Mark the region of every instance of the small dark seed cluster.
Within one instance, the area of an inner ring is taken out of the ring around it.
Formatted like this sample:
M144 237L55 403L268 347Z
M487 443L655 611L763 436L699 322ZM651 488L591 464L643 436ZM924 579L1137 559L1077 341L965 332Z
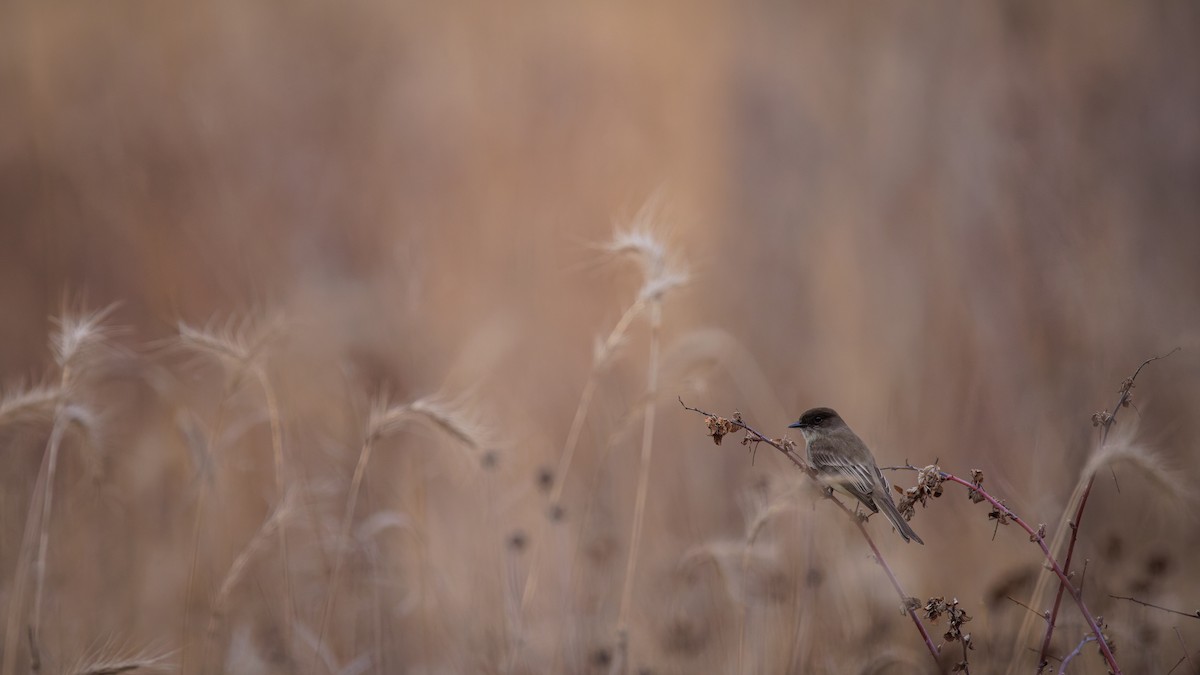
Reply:
M940 468L936 465L929 465L917 471L917 480L915 486L904 490L895 485L895 489L903 496L897 505L898 512L909 522L915 514L915 505L919 503L926 508L929 499L942 496L944 479Z
M708 435L712 437L715 444L720 445L724 436L737 432L740 428L739 424L741 421L740 413L735 412L732 420L716 416L712 416L706 417L706 423L708 430Z
M981 488L984 478L983 471L978 469L972 469L970 473L973 485L977 488ZM968 489L968 498L974 503L980 503L985 499L980 491L976 489Z
M961 672L969 670L965 651L974 648L971 633L963 631L963 625L972 619L959 605L957 597L948 602L942 597L935 597L929 599L923 608L926 619L934 623L943 615L948 616L948 627L942 638L947 642L960 642L963 646L963 660L955 664L952 668L952 672Z

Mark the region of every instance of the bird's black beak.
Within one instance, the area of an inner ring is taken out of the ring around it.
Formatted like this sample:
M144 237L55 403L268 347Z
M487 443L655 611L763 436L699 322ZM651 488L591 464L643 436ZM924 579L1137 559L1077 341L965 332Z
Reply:
M805 425L801 423L803 422L798 421L794 423L793 423L788 426L788 428L803 428Z

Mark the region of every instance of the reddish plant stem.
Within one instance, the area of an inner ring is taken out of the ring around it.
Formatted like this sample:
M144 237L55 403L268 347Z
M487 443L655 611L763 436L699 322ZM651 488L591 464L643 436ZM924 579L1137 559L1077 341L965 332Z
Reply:
M1037 673L1042 674L1049 663L1047 657L1066 585L1061 582L1058 587L1052 609L1046 619L1047 627L1040 649ZM1064 570L1069 572L1072 562L1079 529L1079 525L1095 479L1095 472L1089 478L1081 497L1073 519L1069 523L1071 530L1067 551L1064 561Z
M1115 675L1121 675L1121 671L1097 621L1084 602L1080 590L1072 585L1066 573L1053 556L1041 533L1033 528L1010 509L988 493L980 486L952 474L938 470L944 480L953 482L972 490L1029 534L1030 538L1038 544L1051 568L1060 579L1061 588L1068 589L1072 597L1093 633L1110 670Z
M1106 415L1101 413L1099 418L1101 427L1100 447L1104 446L1110 430L1116 421L1116 417L1120 410L1130 402L1135 381L1143 368L1150 363L1169 356L1179 349L1178 348L1164 355L1151 357L1141 363L1132 376L1123 382L1119 392L1119 398L1111 413ZM1069 574L1071 569L1077 540L1084 512L1095 478L1093 471L1082 493L1073 518L1070 522L1071 531L1067 550L1062 569ZM1052 609L1047 619L1047 625L1039 654L1037 674L1041 675L1048 663L1047 657L1065 589L1069 586L1069 582L1062 582L1058 587Z
M913 607L909 597L904 592L893 572L880 553L873 540L865 529L864 521L852 512L838 500L830 496L830 500L834 503L853 520L872 551L876 560L885 572L894 589L897 593L905 610L921 635L926 646L934 660L940 664L938 649L934 644L926 628Z
M1059 675L1065 675L1068 664L1069 666L1070 661L1080 654L1084 646L1089 642L1094 641L1094 637L1089 635L1081 640L1073 651L1064 658L1058 671Z
M918 616L914 607L900 585L897 578L879 551L876 545L865 528L863 520L838 500L831 493L826 492L827 498L852 520L872 551L875 559L884 571L894 589L897 593L902 605L916 627L933 659L940 665L939 652L925 626ZM730 419L729 422L750 434L743 444L765 443L778 450L811 478L816 481L816 476L806 459L792 446L778 442L764 435L737 419ZM708 417L717 417L702 410L687 406L680 397L680 402L684 409Z

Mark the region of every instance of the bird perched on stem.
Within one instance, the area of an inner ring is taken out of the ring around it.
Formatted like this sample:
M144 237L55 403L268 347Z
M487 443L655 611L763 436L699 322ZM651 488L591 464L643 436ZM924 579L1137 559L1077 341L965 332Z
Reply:
M788 428L798 428L805 437L808 460L821 480L831 487L838 489L857 499L874 513L882 511L905 541L923 542L899 513L888 491L888 484L877 466L872 454L865 444L833 409L821 407L808 410Z

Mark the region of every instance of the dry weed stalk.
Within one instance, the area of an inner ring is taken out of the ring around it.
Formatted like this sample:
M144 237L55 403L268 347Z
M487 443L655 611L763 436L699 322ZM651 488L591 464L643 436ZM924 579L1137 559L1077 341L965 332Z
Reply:
M658 387L659 338L661 327L661 301L656 300L651 309L651 326L650 349L648 361L648 378L638 478L629 550L616 628L618 649L611 673L621 672L628 658L628 624L636 567L642 536L651 462Z
M743 581L749 578L749 571L754 547L763 529L772 518L793 508L791 503L781 498L769 499L755 491L745 499L748 503L746 532L740 558L740 577ZM744 597L737 601L738 641L737 661L739 672L744 672L745 657L748 626L747 617L749 604L748 598ZM721 576L726 576L723 571Z
M260 364L252 369L263 391L267 411L272 443L276 497L282 503L287 497L289 488L286 470L280 412L277 398L264 367ZM285 521L280 521L278 525L279 531L279 553L284 577L284 589L282 614L284 618L284 644L290 644L295 617L293 599L294 593L289 563L287 525Z
M921 468L908 465L900 468L916 471L922 478L915 490L916 498L924 504L924 497L941 495L940 483L946 481L958 484L966 488L968 498L975 503L986 501L993 507L988 517L996 522L997 526L1014 522L1029 535L1029 540L1038 544L1049 567L1059 578L1064 587L1068 589L1080 612L1090 628L1113 675L1120 675L1121 671L1113 655L1110 639L1104 633L1101 619L1092 614L1084 602L1081 589L1072 584L1064 569L1054 557L1045 539L1046 526L1040 523L1036 530L1009 508L1003 501L996 498L983 488L983 471L971 470L972 479L968 480L941 470L936 464ZM912 489L905 491L905 510L912 514Z
M1073 651L1063 658L1060 667L1058 671L1058 675L1066 675L1068 665L1075 657L1079 655L1084 647L1090 642L1093 642L1097 639L1092 635L1087 635L1079 642ZM1045 667L1039 666L1039 671Z
M680 399L681 406L686 410L697 413L705 417L709 435L718 446L725 435L742 431L747 432L741 443L755 448L759 443L766 443L783 454L813 480L818 480L814 471L805 458L797 449L795 442L787 438L773 439L762 434L745 423L737 413L733 418L718 417L700 409L688 406ZM875 558L899 597L902 607L912 620L932 658L939 663L939 651L916 612L921 605L920 601L906 594L894 573L881 554L865 527L864 521L829 492L825 491L826 498L851 519L870 548Z
M642 275L643 283L635 298L605 338L598 340L593 353L593 362L579 399L557 468L551 478L554 482L549 499L548 519L556 522L562 515L561 498L591 404L599 385L600 377L614 361L634 320L644 314L649 314L650 336L646 398L643 415L643 435L630 555L626 568L626 583L623 589L618 621L618 655L610 665L614 673L623 666L626 640L624 635L645 505L654 426L654 414L658 389L662 303L666 294L688 282L688 274L672 260L669 250L652 231L659 205L656 199L651 199L639 212L630 229L617 232L611 241L601 246L600 250L609 257L634 259ZM540 568L542 543L547 522L543 520L534 542L535 548L523 588L517 616L522 617L536 591ZM510 654L508 669L513 668L519 660L521 646L519 641Z
M1124 596L1109 594L1110 598L1129 601L1147 607L1186 617L1200 619L1200 610L1196 610L1190 613L1154 604L1129 596Z
M970 675L968 652L974 649L974 644L971 633L963 631L963 625L972 620L966 611L960 608L958 599L954 598L948 603L943 596L928 599L923 609L927 620L935 624L942 615L948 616L948 628L943 637L945 642L959 642L962 650L962 660L952 665L951 672L962 672L966 675Z
M561 502L562 494L591 404L599 385L600 377L613 361L625 339L625 335L633 321L645 310L646 303L641 294L628 308L604 340L598 340L594 350L593 362L579 399L557 468L553 474L546 474L553 483L549 499L548 517L552 522L560 519L563 512ZM540 571L541 551L546 525L543 520L534 539L534 551L522 590L517 616L523 615L536 590ZM514 659L520 655L514 650Z
M365 435L349 488L345 507L335 541L335 553L329 588L317 634L315 651L319 654L333 612L346 551L350 544L350 537L358 496L368 463L377 442L400 431L411 422L422 423L453 440L477 454L483 446L483 431L466 413L462 406L449 403L434 395L400 405L388 405L386 399L380 399L372 407Z
M224 614L230 595L242 578L249 563L266 546L269 539L277 530L282 537L285 524L292 514L296 497L294 491L289 491L283 495L276 508L263 523L259 529L234 560L224 578L214 599L206 632L207 639L210 645L216 641L218 624ZM208 658L203 658L202 662L207 663Z
M28 627L32 670L40 669L39 641L49 539L49 526L54 495L54 485L63 438L72 422L87 423L95 418L82 405L71 402L71 394L89 365L112 348L107 341L119 331L106 323L117 305L110 305L104 308L89 312L64 308L60 316L52 319L57 327L51 337L51 346L59 371L59 380L53 396L47 388L30 390L25 396L9 401L9 414L42 410L53 400L52 426L28 513L12 592L9 602L9 614L4 643L3 674L10 675L14 670L21 622L20 618L36 531L37 551L34 565L35 587L31 621Z
M615 673L622 672L628 662L628 625L637 562L640 550L649 482L658 392L662 305L666 293L684 284L688 278L686 272L673 267L667 249L651 231L656 205L652 199L639 213L635 226L629 231L619 232L606 248L613 255L634 257L643 273L643 284L638 295L638 303L644 302L649 304L650 339L647 363L647 380L643 418L643 430L636 492L630 543L616 628L617 648L610 672Z
M1062 569L1070 574L1078 535L1084 512L1100 463L1095 461L1089 461L1086 470L1086 482L1081 481L1068 503L1077 502L1072 519L1067 522L1070 532L1069 541ZM1098 455L1102 453L1112 427L1115 423L1117 414L1125 407L1131 405L1132 393L1137 377L1145 366L1153 362L1167 357L1174 353L1178 348L1164 355L1151 357L1140 364L1131 377L1123 381L1119 390L1118 400L1111 413L1107 411L1096 412L1092 417L1093 425L1101 428ZM1037 673L1042 673L1048 664L1047 657L1064 591L1071 585L1064 577L1057 590L1053 607L1047 619L1047 624L1040 650ZM1067 530L1060 525L1054 544L1056 549L1061 545L1061 539ZM1035 590L1033 600L1039 597L1044 586L1044 575L1042 575ZM1068 510L1062 515L1063 520L1067 517ZM1105 646L1101 638L1101 648Z
M178 345L193 353L213 359L224 367L227 379L225 390L218 404L217 416L204 459L210 466L214 460L217 444L222 433L229 399L248 373L255 378L263 392L271 435L276 499L281 504L288 489L280 410L275 392L266 371L265 358L266 349L282 332L284 325L282 314L269 314L265 320L255 321L248 315L240 319L229 318L224 325L195 328L183 322L178 323ZM284 587L282 615L285 644L290 644L295 618L292 583L288 551L287 524L281 522L278 540ZM194 528L194 546L187 587L187 598L191 597L199 555L201 526L203 518L207 483L201 480L197 501ZM186 646L188 613L185 609L183 640ZM188 663L185 652L184 667Z

